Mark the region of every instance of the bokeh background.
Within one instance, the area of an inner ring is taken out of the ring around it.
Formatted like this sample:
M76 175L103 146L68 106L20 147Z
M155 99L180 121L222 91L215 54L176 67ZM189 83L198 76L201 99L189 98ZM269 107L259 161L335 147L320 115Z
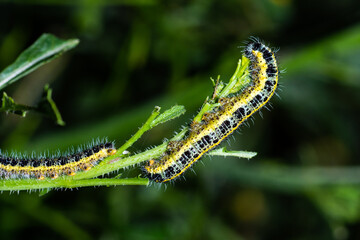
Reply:
M28 150L66 149L70 146L85 143L94 138L107 136L119 146L140 127L157 104L165 109L175 104L185 105L187 115L152 129L129 150L135 153L159 144L190 121L205 99L212 91L210 78L219 75L224 82L231 77L241 53L240 48L250 36L256 36L279 50L277 57L281 69L280 88L271 102L271 111L262 110L263 118L259 114L223 145L232 150L257 151L258 155L250 161L236 158L205 157L190 171L185 174L186 180L180 180L165 186L136 186L89 188L53 191L40 198L37 193L13 193L3 192L0 196L0 226L1 238L8 239L259 239L360 239L360 126L360 2L356 0L337 1L333 0L228 0L224 1L96 0L9 0L0 2L0 70L15 60L19 53L29 46L43 33L48 32L64 39L80 38L79 46L4 90L18 102L27 105L37 105L44 85L50 82L54 98L66 123L64 127L57 126L50 120L32 113L26 118L2 114L0 118L0 149ZM139 174L138 166L123 172L123 177L133 177Z

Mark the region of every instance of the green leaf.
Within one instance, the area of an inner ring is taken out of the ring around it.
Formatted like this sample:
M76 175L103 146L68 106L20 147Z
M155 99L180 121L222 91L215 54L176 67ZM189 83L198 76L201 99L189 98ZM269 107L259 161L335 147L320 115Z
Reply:
M58 38L50 34L43 34L34 44L21 53L17 59L0 73L0 90L33 71L44 64L51 61L59 56L64 52L69 50L75 47L79 43L79 39L75 39L63 40Z
M2 104L2 105L0 109L0 112L12 113L15 114L20 115L24 118L29 110L33 110L35 109L34 107L18 104L14 103L16 102L4 92L3 91Z

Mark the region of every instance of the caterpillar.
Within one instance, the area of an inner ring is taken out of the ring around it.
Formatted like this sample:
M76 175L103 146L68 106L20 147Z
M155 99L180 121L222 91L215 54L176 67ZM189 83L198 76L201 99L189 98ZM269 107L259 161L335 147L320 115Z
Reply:
M218 100L219 106L213 110L204 114L200 123L193 122L190 126L190 130L187 137L180 141L169 142L167 149L160 159L154 160L149 160L143 168L145 175L149 180L160 183L169 181L178 177L182 174L207 152L218 145L228 136L232 133L247 119L267 103L274 93L278 83L278 78L279 72L276 59L273 51L258 40L253 39L253 41L247 44L243 52L245 57L250 60L249 70L250 74L251 84L244 89L237 96L221 98Z
M0 153L0 177L6 179L14 179L35 178L39 180L43 180L46 178L55 179L63 175L74 176L79 171L87 171L100 162L104 158L115 154L116 150L113 142L107 142L103 141L102 143L93 144L84 150L79 149L75 152L62 156L48 157L44 156L34 157L18 157L13 155L15 154L9 155Z

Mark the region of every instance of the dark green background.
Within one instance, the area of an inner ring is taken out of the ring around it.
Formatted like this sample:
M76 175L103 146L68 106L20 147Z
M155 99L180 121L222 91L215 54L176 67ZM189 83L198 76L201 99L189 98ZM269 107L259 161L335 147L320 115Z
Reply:
M4 193L0 195L0 235L5 239L209 239L360 239L360 149L359 125L360 119L360 1L260 0L234 0L224 1L92 0L75 1L65 0L9 0L0 2L0 69L15 61L17 55L36 40L42 33L47 32L62 38L80 38L79 46L4 90L20 104L34 105L38 102L45 83L50 83L55 100L66 123L65 127L56 126L52 121L32 113L25 119L12 115L1 115L1 149L36 150L66 148L86 142L93 138L107 136L119 146L139 128L156 104L165 109L175 104L185 105L187 115L151 130L129 150L136 153L160 143L189 122L212 89L209 77L216 78L219 73L225 82L234 72L244 42L255 35L279 50L277 57L281 70L280 87L269 105L270 111L262 109L263 118L258 115L222 145L232 150L248 150L258 152L258 156L249 161L243 159L216 157L205 157L190 171L186 172L185 178L166 185L149 187L135 186L91 188L53 191L40 198L37 193ZM123 177L138 176L138 167L124 171Z

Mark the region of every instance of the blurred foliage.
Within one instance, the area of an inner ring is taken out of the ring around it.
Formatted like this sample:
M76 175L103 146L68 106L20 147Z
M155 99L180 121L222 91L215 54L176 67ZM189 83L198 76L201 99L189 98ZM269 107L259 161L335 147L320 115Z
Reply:
M72 239L345 239L360 239L359 181L360 103L359 87L360 71L360 2L353 0L340 1L242 0L215 1L211 0L188 1L124 0L93 0L71 1L45 0L7 0L0 3L0 70L9 65L44 32L49 32L63 39L78 38L82 41L77 48L4 89L17 102L32 106L41 98L44 85L50 83L53 89L53 95L67 127L58 127L52 121L30 113L26 119L15 115L1 115L1 149L32 150L63 149L86 142L93 138L107 136L120 145L133 134L146 119L148 112L158 105L166 109L176 104L184 105L187 111L184 116L154 128L132 147L132 152L139 152L168 138L192 117L212 90L210 78L221 74L221 79L229 79L240 55L240 47L249 36L257 36L275 48L279 47L278 60L283 71L278 97L272 100L271 111L263 110L262 115L243 128L223 146L230 150L251 150L259 153L252 161L219 157L203 158L202 163L194 167L195 174L188 170L185 178L165 186L100 188L89 188L76 191L56 191L39 198L37 194L1 194L1 229L3 238ZM137 176L140 172L135 168L121 173L126 176Z

